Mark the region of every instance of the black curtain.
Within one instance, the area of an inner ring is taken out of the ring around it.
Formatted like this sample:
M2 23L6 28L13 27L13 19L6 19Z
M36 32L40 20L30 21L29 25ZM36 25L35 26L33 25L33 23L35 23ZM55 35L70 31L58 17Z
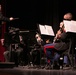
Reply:
M53 26L54 30L58 30L58 27L59 23L58 25L59 21L59 14L58 9L59 11L58 7L59 9L58 5L58 1L52 0L43 0L45 1L37 0L27 0L24 2L23 0L22 2L18 0L19 1L15 0L16 1L12 0L11 1L9 0L6 2L6 14L9 18L11 16L15 17L19 17L19 20L18 21L16 20L12 22L12 26L17 27L18 27L31 30L31 29L36 30L37 28L37 24L44 24Z
M10 17L11 16L16 17L14 18L19 18L19 20L16 20L12 21L9 25L11 26L18 27L22 29L32 30L36 30L37 28L37 24L44 24L53 26L54 31L56 34L56 32L59 28L59 24L63 19L63 15L68 12L69 12L73 13L74 17L75 20L76 14L75 15L76 8L75 10L76 6L75 1L71 1L67 0L68 1L60 0L43 0L45 1L37 0L27 0L24 2L25 1L13 0L7 0L5 3L6 10L5 13L6 11L6 16Z

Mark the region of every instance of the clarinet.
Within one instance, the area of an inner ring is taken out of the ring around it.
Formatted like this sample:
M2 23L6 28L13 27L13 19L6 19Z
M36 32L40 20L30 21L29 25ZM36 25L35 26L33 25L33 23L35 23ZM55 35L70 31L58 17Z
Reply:
M61 27L57 32L55 37L54 38L53 43L54 43L59 41L59 38L57 38L61 35L59 34L58 33L59 30L61 34L62 32L63 34L63 31Z

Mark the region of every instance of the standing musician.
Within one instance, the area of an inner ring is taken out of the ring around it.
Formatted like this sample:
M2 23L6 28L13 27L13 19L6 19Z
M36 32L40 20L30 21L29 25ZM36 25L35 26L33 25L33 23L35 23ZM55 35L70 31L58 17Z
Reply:
M12 17L9 18L3 15L2 13L2 9L1 0L0 2L0 43L1 47L0 45L1 48L0 49L2 53L2 54L0 54L1 55L2 55L1 59L0 60L4 57L5 58L3 54L4 53L5 49L3 46L4 44L4 39L2 35L2 31L3 25L5 22L9 22L15 19Z
M2 32L2 25L4 22L8 22L14 20L14 18L13 17L7 18L7 17L3 15L1 9L2 11L2 7L0 3L0 33L1 44L4 45L3 41L4 43L4 39L2 37L1 39L2 34L1 36Z

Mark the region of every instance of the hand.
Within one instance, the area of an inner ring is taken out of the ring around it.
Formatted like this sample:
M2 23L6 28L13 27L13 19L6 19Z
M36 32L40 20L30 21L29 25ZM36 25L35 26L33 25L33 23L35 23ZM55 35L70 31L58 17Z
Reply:
M59 29L56 34L56 38L60 38L61 36L61 31Z
M8 18L11 20L14 20L14 18L12 17Z
M2 47L4 44L4 39L0 39Z
M57 32L57 35L60 35L61 33L61 31L59 29Z
M60 28L63 28L64 27L64 23L62 21L60 24Z

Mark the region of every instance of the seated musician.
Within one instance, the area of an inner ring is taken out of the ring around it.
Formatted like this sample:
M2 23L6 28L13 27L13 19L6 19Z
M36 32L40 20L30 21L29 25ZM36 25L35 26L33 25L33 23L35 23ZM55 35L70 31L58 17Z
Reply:
M17 37L20 37L18 38L17 39L17 40L16 39L15 37L14 40L11 38L7 40L8 39L5 39L4 44L4 45L6 49L3 54L5 59L5 62L15 62L15 66L18 66L20 64L21 58L21 54L23 50L24 42L23 44L23 39L21 35L16 35L15 33L16 38ZM14 42L16 40L16 41L18 40L19 38L19 42L19 43ZM12 42L9 41L11 39ZM11 32L11 34L12 34L12 33ZM10 37L10 34L9 35ZM12 35L12 37L13 37L13 36ZM13 40L14 41L12 41L12 40Z
M43 48L44 42L39 33L38 32L35 36L37 43L36 42L35 47L32 52L32 62L35 67L40 65L41 54L43 50Z
M60 56L56 51L61 51L62 50L63 51L68 49L69 47L69 42L67 38L67 36L64 26L63 22L61 22L60 25L60 29L58 30L56 35L54 39L54 42L49 44L44 45L44 51L46 55L47 59L47 63L50 64L54 62L54 61L58 61L58 60ZM69 20L73 19L72 18L72 14L71 13L67 13L64 15L64 19ZM54 52L55 50L55 54L51 59L52 54L51 56L53 50ZM64 61L65 62L67 59Z

